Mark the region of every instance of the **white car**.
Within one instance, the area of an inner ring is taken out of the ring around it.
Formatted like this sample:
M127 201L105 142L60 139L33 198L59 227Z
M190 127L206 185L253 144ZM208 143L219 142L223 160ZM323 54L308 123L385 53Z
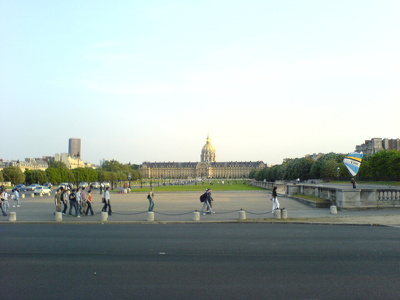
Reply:
M34 191L34 194L40 195L41 194L51 194L51 189L47 188L49 187L43 186L37 186Z

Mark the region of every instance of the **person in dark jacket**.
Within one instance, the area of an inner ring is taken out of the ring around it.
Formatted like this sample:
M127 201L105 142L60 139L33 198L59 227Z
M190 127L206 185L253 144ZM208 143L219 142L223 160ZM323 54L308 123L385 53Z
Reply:
M275 212L273 211L279 209L280 205L278 200L277 197L277 187L275 186L272 191L272 195L271 199L272 203L272 212Z

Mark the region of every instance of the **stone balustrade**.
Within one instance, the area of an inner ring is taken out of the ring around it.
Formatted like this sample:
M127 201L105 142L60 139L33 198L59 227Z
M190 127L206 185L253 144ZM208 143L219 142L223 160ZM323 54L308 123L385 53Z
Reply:
M334 204L339 208L346 209L359 208L396 207L400 207L400 189L386 188L373 189L367 188L359 188L355 189L351 188L331 187L315 184L300 184L281 182L255 182L250 183L252 185L271 190L274 186L278 187L278 193L290 196L293 195L310 195L327 200Z

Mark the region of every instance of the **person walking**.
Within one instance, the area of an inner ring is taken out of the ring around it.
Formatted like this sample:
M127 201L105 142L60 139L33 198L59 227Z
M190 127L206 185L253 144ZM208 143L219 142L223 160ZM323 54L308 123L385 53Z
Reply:
M1 209L2 211L3 216L7 216L7 211L9 207L8 198L8 194L5 188L4 190L4 187L0 194Z
M13 207L20 207L19 199L20 195L19 196L19 191L18 189L14 189L14 202Z
M152 187L151 189L147 197L147 198L149 201L149 206L148 211L151 212L153 211L154 205L154 200L153 202L154 194L154 190Z
M279 209L280 205L278 200L277 197L277 188L275 185L272 191L272 199L271 197L272 203L272 212L275 212L273 211Z
M61 196L62 198L61 190L59 189L57 189L54 200L56 208L56 212L61 212L61 206L62 200Z
M66 188L61 187L60 189L61 191L61 195L60 199L61 199L63 205L63 209L62 214L64 214L65 216L68 206L68 201L69 197L68 192Z
M9 195L6 189L3 189L2 194L1 192L1 197L3 201L3 208L4 212L8 213L7 212L9 207L10 207L9 200L8 202Z
M205 215L207 213L215 213L212 209L212 207L211 202L214 201L211 195L211 191L210 189L206 189L205 194L205 199L203 203L202 211L202 215Z
M94 204L92 200L91 190L89 190L87 196L86 202L87 206L85 214L87 216L90 210L92 216L94 215L93 208L92 210L92 205Z
M103 201L104 205L102 211L103 212L107 212L107 207L108 209L108 215L111 215L112 213L112 211L110 201L110 196L109 187L106 187L105 191L103 195Z
M69 211L69 215L72 215L72 208L76 209L75 210L75 213L76 217L81 217L79 216L78 203L77 205L76 190L74 189L73 188L69 196L69 200L70 206Z

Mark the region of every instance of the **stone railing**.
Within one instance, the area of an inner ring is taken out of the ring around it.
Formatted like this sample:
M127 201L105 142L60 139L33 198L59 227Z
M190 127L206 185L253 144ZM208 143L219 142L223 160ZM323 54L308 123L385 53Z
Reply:
M400 207L400 189L387 188L371 189L365 189L361 188L355 189L330 187L314 184L300 184L280 182L251 182L252 185L267 189L271 189L276 185L278 188L278 193L285 194L289 196L298 194L299 195L310 195L327 200L334 204L339 208L347 209L356 208L390 207Z

